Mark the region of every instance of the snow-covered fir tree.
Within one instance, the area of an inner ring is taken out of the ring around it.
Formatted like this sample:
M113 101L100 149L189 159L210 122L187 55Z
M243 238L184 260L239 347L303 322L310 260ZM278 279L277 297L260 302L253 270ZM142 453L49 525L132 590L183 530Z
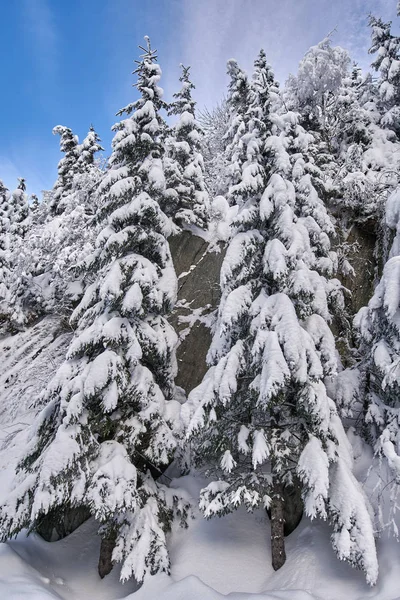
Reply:
M225 136L226 150L226 154L225 158L227 167L226 172L226 189L228 190L232 185L236 185L241 179L241 174L242 166L246 158L241 140L246 128L248 120L248 113L250 93L250 87L247 75L239 66L236 60L232 59L227 62L227 72L230 78L227 99L227 103L229 114L229 125ZM234 200L227 193L227 198L230 203Z
M61 125L59 125L53 128L53 135L60 135L60 149L64 156L59 162L58 167L58 177L54 187L54 192L52 200L49 206L52 215L61 214L64 209L64 197L69 194L72 188L74 176L79 173L78 160L80 155L79 142L78 137L74 135L71 129Z
M179 120L172 128L166 142L165 168L167 183L167 202L165 206L165 213L172 217L175 223L181 227L194 225L206 230L209 218L209 198L205 187L203 158L201 152L201 144L203 133L195 114L195 102L192 97L192 91L195 87L190 78L190 67L181 66L182 73L180 79L182 86L181 90L173 95L175 99L169 106L169 114L178 116Z
M236 184L231 185L228 191L228 195L232 203L241 205L246 198L255 191L259 194L264 190L270 173L270 158L274 151L270 147L268 141L272 133L272 123L271 118L272 108L276 109L279 103L279 84L275 81L271 66L267 62L265 53L262 49L254 64L254 71L248 94L248 108L243 125L241 137L238 137L237 144L241 149L244 161L241 167L241 174L240 181ZM235 170L238 166L233 155L232 159Z
M10 211L9 215L10 221L10 230L13 235L23 239L29 226L28 221L29 212L28 197L26 193L26 184L24 178L19 178L17 188L12 192L10 200Z
M339 233L344 241L352 225L357 223L380 235L380 223L388 193L396 187L398 180L399 155L394 134L391 130L382 128L380 103L378 89L370 75L363 76L355 64L350 70L350 59L348 53L340 47L333 47L329 37L308 51L300 64L298 75L290 78L285 93L286 104L301 113L301 123L312 131L314 139L311 150L315 167L312 174L314 182L325 201L340 216Z
M68 320L74 307L83 295L82 274L76 268L92 250L97 232L96 223L93 219L99 207L99 196L97 190L103 173L95 156L102 149L98 135L91 126L88 134L82 143L74 147L74 152L67 152L62 143L66 156L59 162L59 167L64 175L67 157L69 166L68 178L59 178L47 201L33 201L30 208L31 219L24 221L24 241L13 255L13 280L11 284L10 310L12 323L19 328L24 327L45 314L57 314L63 319ZM66 128L57 127L62 139L70 144L71 132ZM72 136L73 143L77 142L76 136ZM63 188L60 181L68 182Z
M389 258L384 267L382 276L369 303L358 312L354 322L360 336L359 353L360 359L357 365L360 375L357 396L362 399L363 417L362 433L372 446L382 468L378 485L381 489L390 487L390 505L389 514L383 517L383 511L379 509L381 521L380 527L389 528L397 538L398 534L395 516L400 507L400 404L399 400L400 382L400 204L400 190L398 189L389 196L386 208L386 225L395 234Z
M133 576L140 582L146 574L170 570L165 537L176 509L184 515L188 505L177 492L156 481L163 467L169 464L177 443L173 427L179 405L173 399L174 387L176 335L165 318L174 304L177 284L167 241L171 225L157 201L165 186L159 139L162 130L156 116L162 93L159 87L160 70L148 39L135 72L140 98L121 111L128 116L116 125L110 167L101 185L101 192L104 196L103 213L107 221L97 240L97 249L86 262L88 285L82 300L72 315L71 323L76 330L66 358L40 399L43 408L34 425L26 454L20 465L19 479L1 512L1 535L4 540L25 528L33 531L45 515L54 510L60 515L68 507L86 507L100 523L104 543L99 567L102 576L110 570L110 556L103 556L113 548L112 562L122 562L121 579Z
M382 115L381 121L382 125L391 129L400 137L400 127L399 123L400 117L400 37L393 35L391 31L391 22L384 23L381 18L377 18L371 15L369 20L369 24L371 28L371 46L369 52L377 55L371 66L379 73L379 78L378 85Z
M30 211L34 213L38 209L40 204L38 196L36 194L32 194L30 197Z
M332 544L338 557L363 570L370 585L376 582L378 571L372 524L364 495L352 472L351 451L333 400L328 395L323 379L337 372L337 357L334 338L329 328L330 308L341 301L340 283L332 277L336 268L336 255L331 251L329 238L333 232L333 224L313 184L309 173L308 150L314 139L299 124L299 115L276 105L271 113L272 96L276 97L276 87L263 53L256 62L256 92L253 97L263 101L260 106L253 105L239 141L245 157L239 183L231 188L239 205L235 234L228 248L221 272L222 297L208 359L211 366L202 383L190 395L184 410L196 465L204 465L214 478L201 492L200 506L206 517L221 516L244 504L250 510L261 505L271 509L271 539L273 567L277 570L285 562L283 502L283 489L300 479L305 510L307 516L328 519L333 527Z
M79 146L78 150L79 154L77 162L77 170L81 173L88 172L95 162L95 157L98 152L104 151L104 149L101 145L101 141L99 136L91 124L89 131L87 135Z
M8 190L0 179L0 324L3 324L9 312L9 302L10 268L10 195Z
M0 294L2 298L2 327L13 329L19 322L14 310L14 302L19 284L20 280L20 275L16 266L25 248L26 240L26 236L30 226L28 197L25 191L26 189L25 179L19 178L17 187L10 196L3 186L0 189L2 196L2 214L1 218L2 256L1 261L2 265L1 282L2 282Z

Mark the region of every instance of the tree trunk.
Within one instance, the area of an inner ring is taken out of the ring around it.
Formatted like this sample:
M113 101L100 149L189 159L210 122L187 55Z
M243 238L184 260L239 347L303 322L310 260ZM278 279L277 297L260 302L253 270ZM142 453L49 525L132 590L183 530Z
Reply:
M98 573L102 579L111 572L113 567L112 558L112 553L115 546L116 538L116 533L111 533L106 537L102 538L101 542L99 559L98 568Z
M301 493L302 490L301 485L297 477L293 475L293 484L284 486L282 491L283 497L284 534L285 537L289 536L297 527L302 519L303 511L303 503ZM271 505L265 510L271 520Z
M283 488L282 484L274 484L274 490L271 505L271 542L272 564L274 570L280 569L284 564L286 560L284 532L284 511Z

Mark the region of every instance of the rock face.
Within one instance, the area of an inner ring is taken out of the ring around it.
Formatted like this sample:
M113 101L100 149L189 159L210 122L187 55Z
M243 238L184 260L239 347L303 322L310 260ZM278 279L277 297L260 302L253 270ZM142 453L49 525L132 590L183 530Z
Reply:
M210 327L213 321L213 315L219 304L220 294L219 280L221 267L225 253L224 249L219 248L220 252L209 252L207 242L189 232L185 231L169 240L173 260L178 280L178 302L172 317L171 322L179 336L179 345L177 349L178 371L176 382L187 394L202 381L207 369L206 357L211 341Z
M376 273L376 258L375 254L377 241L377 238L374 226L368 227L369 226L361 227L360 225L354 224L351 228L347 237L346 241L349 246L349 251L347 258L355 272L353 276L345 276L341 278L343 285L351 291L351 296L348 301L348 310L353 317L362 307L367 305L374 292Z
M183 388L187 394L200 383L207 369L206 357L211 341L210 325L213 319L213 314L218 305L220 296L219 277L224 254L222 249L218 252L208 252L208 243L201 238L185 231L169 240L174 264L178 279L178 303L170 321L179 334L179 345L177 351L178 368L177 385ZM91 514L83 508L67 508L62 515L54 511L44 517L37 531L46 541L57 541L67 536L84 522ZM98 571L104 576L110 570L110 547L112 552L112 542L105 540L102 544L102 549Z
M42 521L35 531L44 539L49 542L57 541L66 537L76 529L91 516L89 510L84 507L69 507L64 510L62 516L55 510L51 511L43 517Z
M171 321L179 336L179 345L177 351L178 368L177 385L183 388L187 394L202 381L207 369L206 357L211 341L210 327L220 299L220 287L219 283L221 266L225 255L225 249L221 248L219 253L208 251L208 244L201 238L195 236L188 232L183 232L170 240L170 247L175 268L178 278L178 302ZM303 512L300 483L296 481L293 486L288 486L283 489L283 502L284 536L289 535L298 525L301 520Z
M332 250L338 252L339 260L346 259L355 272L345 274L341 273L337 275L345 289L344 297L345 301L344 309L334 313L330 326L336 340L336 346L340 356L343 367L347 368L354 364L354 356L353 349L357 342L354 338L354 332L352 325L354 317L361 308L367 305L372 296L380 269L376 259L378 241L376 232L377 224L371 221L362 224L354 223L349 227L345 226L349 220L346 216L341 234L332 241Z
M178 371L176 382L187 394L201 382L207 370L206 357L211 341L211 329L220 298L220 271L226 250L221 246L214 252L209 250L208 243L203 239L185 231L169 239L174 265L178 279L178 301L171 318L171 323L179 335L179 344L177 349ZM347 257L355 272L354 276L342 277L342 284L352 292L346 304L351 319L362 306L367 304L373 293L376 273L376 233L353 224L346 239L349 249ZM51 514L44 518L38 531L46 540L51 541L65 537L83 522L89 515L84 509L70 509L65 512L62 520ZM283 500L284 536L288 535L299 525L303 512L300 483L295 481L294 486L283 488ZM107 572L109 559L100 568L101 572ZM108 547L105 542L105 556L109 554Z

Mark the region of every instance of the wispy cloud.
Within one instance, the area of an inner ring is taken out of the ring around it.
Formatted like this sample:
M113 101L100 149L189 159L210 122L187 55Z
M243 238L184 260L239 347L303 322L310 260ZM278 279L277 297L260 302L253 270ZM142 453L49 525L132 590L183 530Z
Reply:
M367 15L371 12L386 19L395 18L395 0L279 0L216 0L182 0L183 18L181 29L184 40L183 49L185 60L193 65L193 74L198 90L199 106L214 104L224 93L226 88L225 65L228 58L235 57L244 68L251 70L252 63L260 48L264 48L279 80L283 82L290 72L296 71L298 63L309 47L315 44L334 29L334 43L347 47L354 59L365 68L372 62L367 53L370 40L370 33L367 26Z
M34 60L37 73L39 77L46 81L47 85L52 82L50 80L55 78L58 68L58 56L57 39L58 35L55 23L54 15L49 0L23 0L24 27L31 39L30 47L32 56Z
M10 159L0 155L0 167L1 179L8 189L14 189L17 184L17 178L21 176L21 175L17 167Z
M0 155L0 178L9 190L14 190L18 183L18 177L24 177L27 182L27 187L28 193L37 193L39 196L42 190L51 188L54 177L48 178L45 180L41 171L37 166L30 164L30 161L24 157L20 160L15 157L4 156Z

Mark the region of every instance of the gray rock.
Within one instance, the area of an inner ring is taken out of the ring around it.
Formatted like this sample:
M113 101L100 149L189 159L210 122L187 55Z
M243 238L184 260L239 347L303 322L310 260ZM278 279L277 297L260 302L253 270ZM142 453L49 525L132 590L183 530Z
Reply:
M63 510L55 508L43 517L41 521L35 530L43 539L49 542L57 541L66 537L76 529L91 516L89 509L82 507L68 507Z
M171 323L179 335L179 344L177 349L178 373L176 384L184 389L187 394L202 381L207 369L206 357L211 341L210 327L220 299L220 287L219 282L221 265L226 251L221 247L219 252L209 251L209 247L206 241L186 231L169 239L174 266L178 277L178 302L171 319Z

